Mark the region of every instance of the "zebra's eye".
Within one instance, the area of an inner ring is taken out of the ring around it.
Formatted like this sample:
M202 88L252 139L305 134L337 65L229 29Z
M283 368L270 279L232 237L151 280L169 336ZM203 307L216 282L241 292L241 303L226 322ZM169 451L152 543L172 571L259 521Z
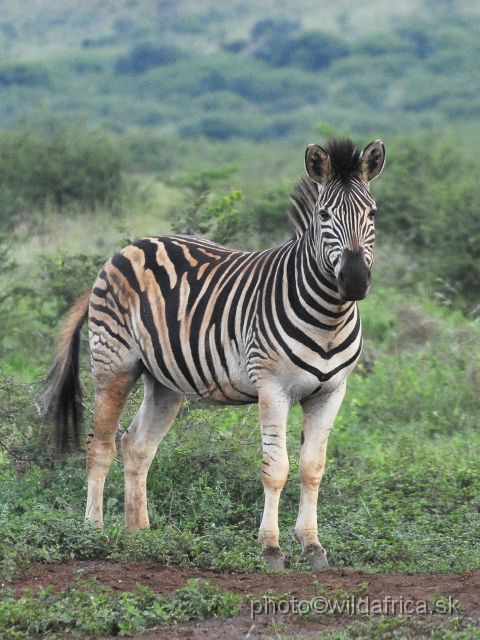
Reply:
M368 215L369 219L372 220L374 219L376 212L376 210L371 210L369 214Z
M324 222L326 222L330 220L331 216L329 212L325 210L321 210L319 213L321 221Z

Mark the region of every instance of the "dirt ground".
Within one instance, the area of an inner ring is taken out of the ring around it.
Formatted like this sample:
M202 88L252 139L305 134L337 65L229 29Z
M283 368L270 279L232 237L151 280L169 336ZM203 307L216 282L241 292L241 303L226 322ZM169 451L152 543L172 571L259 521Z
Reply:
M291 612L292 605L283 604L289 611L265 612L265 600L260 599L268 589L276 594L290 594L284 598L290 601L294 598L297 603L293 608L301 606L300 601L310 601L316 597L317 613L322 614L321 608L329 605L325 600L334 597L338 589L351 595L357 591L356 603L363 614L362 606L381 606L383 614L414 613L421 619L434 619L441 623L450 615L467 617L480 626L480 570L459 575L423 575L375 574L352 570L328 570L315 572L276 574L219 574L151 563L123 563L115 564L99 561L40 566L25 575L18 575L8 584L20 593L26 586L36 591L51 585L56 592L73 584L78 571L83 570L85 578L96 577L100 583L119 591L131 591L140 583L165 596L172 595L174 590L185 586L189 579L200 578L245 597L250 593L259 600L254 604L245 603L236 618L219 619L213 618L181 624L170 629L158 628L147 631L140 636L143 640L186 639L231 640L268 637L300 637L305 639L317 637L328 629L344 627L359 617L345 614L316 615L310 618L300 617ZM434 600L440 601L440 606L448 609L431 615L430 611ZM253 617L251 609L264 610ZM425 616L424 607L429 607L429 615ZM369 613L381 613L372 609Z

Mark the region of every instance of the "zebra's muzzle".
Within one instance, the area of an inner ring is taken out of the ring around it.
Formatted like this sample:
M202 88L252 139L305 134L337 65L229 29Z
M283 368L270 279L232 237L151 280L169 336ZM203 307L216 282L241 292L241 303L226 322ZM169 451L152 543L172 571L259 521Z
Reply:
M365 299L371 283L371 270L366 263L363 248L355 251L345 249L342 256L340 269L337 276L337 286L342 299L346 301L353 301Z

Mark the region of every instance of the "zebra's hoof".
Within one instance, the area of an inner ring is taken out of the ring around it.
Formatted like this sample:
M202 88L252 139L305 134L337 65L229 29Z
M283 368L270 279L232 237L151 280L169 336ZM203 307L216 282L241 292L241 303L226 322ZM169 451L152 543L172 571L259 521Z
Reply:
M322 555L315 555L310 557L309 559L310 565L313 570L320 570L328 568L328 563L325 551Z
M282 558L264 557L265 561L269 569L276 571L284 571L285 569L285 560Z
M283 553L279 547L268 547L262 551L262 555L267 565L271 570L278 571L285 571L285 557Z
M321 545L317 544L310 544L305 547L300 557L299 556L299 561L306 561L308 560L312 569L317 570L323 569L328 567L328 563L325 551Z

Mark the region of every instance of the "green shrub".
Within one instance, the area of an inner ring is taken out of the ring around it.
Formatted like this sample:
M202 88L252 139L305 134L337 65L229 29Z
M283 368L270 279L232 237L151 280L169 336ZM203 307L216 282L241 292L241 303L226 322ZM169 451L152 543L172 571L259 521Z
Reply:
M26 375L28 380L34 379L47 363L51 361L59 330L59 321L78 298L91 288L99 271L105 262L105 257L98 254L91 255L77 254L72 256L60 251L54 254L40 254L33 265L18 266L9 273L9 282L4 284L0 312L0 354L3 367L10 367L18 373Z
M177 220L172 226L172 232L177 233L198 236L205 236L218 243L231 246L236 243L239 237L246 232L249 226L249 217L238 210L235 204L243 199L243 194L239 190L231 189L229 193L223 196L212 193L214 183L225 181L236 170L235 166L226 166L215 169L209 169L191 174L171 181L170 184L180 186L188 190L187 203L184 210L177 216Z
M180 127L180 132L183 137L195 138L203 136L215 140L224 141L234 138L244 138L256 141L270 140L284 137L293 127L292 121L287 117L278 117L274 118L266 116L260 112L255 119L253 115L255 110L251 108L246 112L238 114L234 112L230 113L222 111L212 112Z
M273 242L278 241L282 241L286 238L293 235L292 228L287 216L288 199L293 190L293 185L285 184L266 190L254 204L252 214L254 220L262 243L267 246Z
M287 43L283 46L289 46L290 50L287 64L298 67L306 71L316 72L331 65L336 60L344 57L349 54L349 47L346 41L334 34L328 32L311 30L302 32L291 39L290 43Z
M190 580L184 588L176 590L173 597L167 598L153 593L148 587L138 584L133 592L115 593L113 589L99 585L95 579L85 580L79 574L76 586L58 594L53 593L50 587L35 594L28 590L18 599L9 591L3 590L0 606L0 632L5 640L31 637L31 633L48 635L58 633L83 637L90 634L132 636L158 624L174 624L193 619L203 619L209 616L228 617L238 613L241 597L200 580Z
M281 67L290 65L314 72L327 67L336 59L349 54L349 47L345 40L335 34L318 30L299 31L299 23L283 20L265 19L257 22L252 29L251 34L253 56L275 67Z
M324 92L317 78L311 73L288 68L273 69L262 61L252 60L246 65L245 60L238 56L219 54L195 58L188 61L180 61L174 65L152 69L143 75L140 88L131 84L127 90L137 95L138 91L163 101L173 100L178 110L180 96L187 96L191 98L222 91L228 91L241 97L254 104L262 105L270 112L280 112L316 102ZM190 102L186 105L182 101L182 110L188 117Z
M382 232L402 243L407 253L412 256L417 264L416 278L429 284L430 289L439 288L438 279L445 281L460 293L470 304L478 300L478 283L480 279L480 188L476 177L480 168L476 155L464 152L454 139L429 135L398 137L389 148L388 166L382 179L374 188L379 212L378 225Z
M43 65L34 64L22 65L9 63L0 66L0 87L20 86L27 87L37 87L48 86L50 80L49 75Z
M413 53L413 46L410 40L394 32L388 31L372 31L361 37L354 43L353 52L370 56L380 56L392 53L396 55L409 52Z
M117 58L114 67L115 74L141 74L151 68L172 64L178 60L179 52L176 47L165 45L155 45L149 42L136 45L128 55Z
M15 215L33 209L45 209L48 205L59 208L75 203L80 210L93 210L99 205L110 207L118 202L122 188L122 162L119 150L107 135L98 130L85 130L77 124L55 120L51 120L42 126L34 126L18 131L3 131L0 135L0 225L9 226L16 220Z

